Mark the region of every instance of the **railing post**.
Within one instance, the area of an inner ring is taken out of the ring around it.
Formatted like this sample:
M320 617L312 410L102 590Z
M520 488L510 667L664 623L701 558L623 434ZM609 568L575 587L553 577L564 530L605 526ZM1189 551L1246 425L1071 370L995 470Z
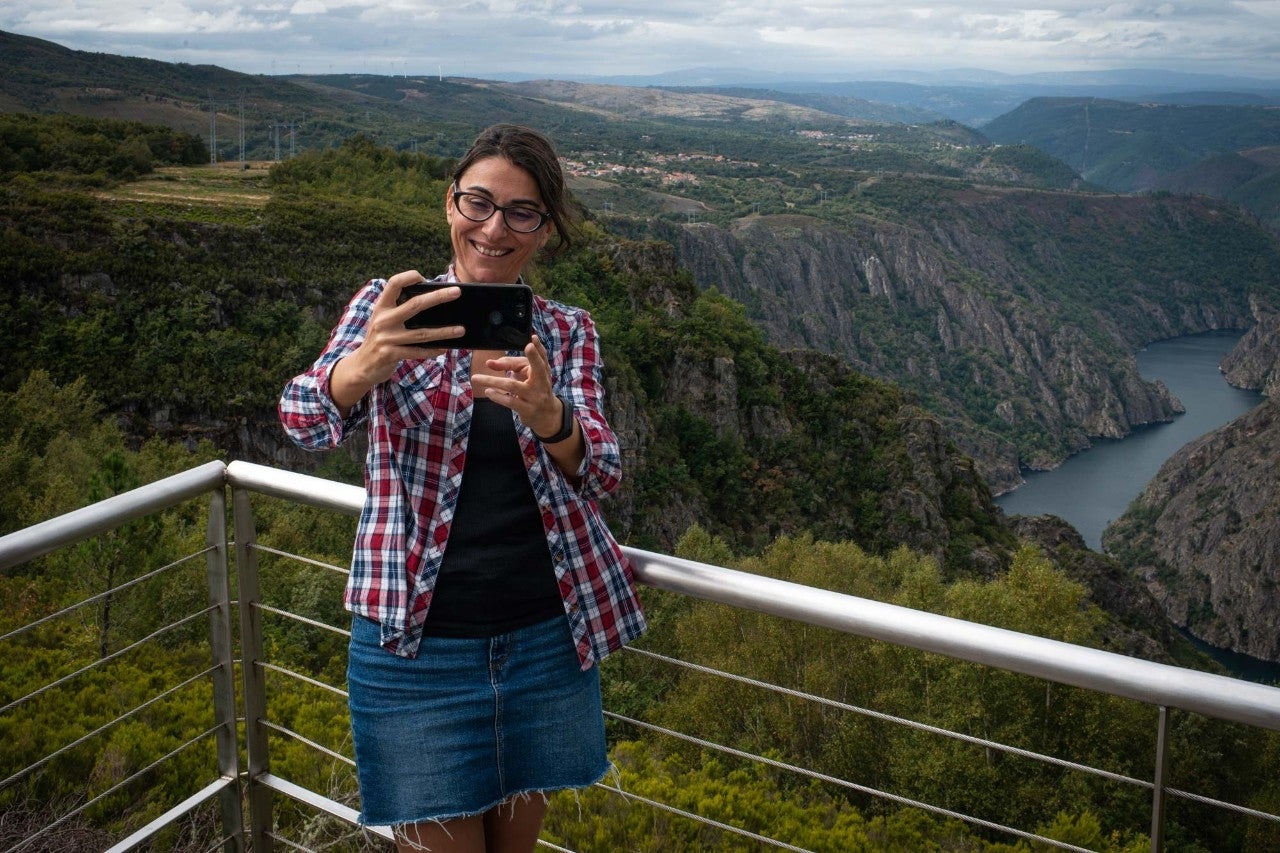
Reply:
M1161 705L1158 709L1158 725L1153 793L1151 837L1151 853L1161 853L1163 846L1166 774L1168 767L1168 707Z
M242 673L244 688L245 735L248 769L248 797L250 814L252 847L255 853L269 853L272 849L273 806L271 789L257 780L269 772L269 757L267 731L262 722L266 716L265 678L259 663L264 656L259 607L260 595L256 545L256 528L250 504L250 495L245 489L233 487L232 492L237 574L240 606Z
M235 781L219 794L225 841L223 847L225 853L241 853L244 849L244 828L239 777L239 748L231 622L231 607L226 529L226 489L219 488L211 491L206 543L210 548L207 559L207 578L210 604L216 608L210 615L210 641L214 668L212 676L214 711L219 728L216 737L219 772L223 777Z

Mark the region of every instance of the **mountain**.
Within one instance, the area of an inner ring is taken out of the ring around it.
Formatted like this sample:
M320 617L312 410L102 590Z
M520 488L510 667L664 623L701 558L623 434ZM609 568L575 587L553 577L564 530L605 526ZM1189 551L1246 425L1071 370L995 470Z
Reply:
M547 127L582 126L585 117L554 105L546 106L454 80L366 75L269 76L244 74L213 66L198 66L72 50L50 42L0 31L0 110L11 112L56 113L151 122L200 136L216 148L218 161L239 159L242 131L247 160L278 159L296 149L335 147L358 132L391 141L406 149L439 154L452 153L464 147L488 119L531 122Z
M561 79L636 87L685 87L765 90L806 95L845 97L869 101L883 109L902 108L979 127L1031 99L1043 97L1084 97L1173 104L1178 103L1280 105L1280 81L1220 75L1194 74L1164 70L1124 69L1090 72L1051 72L1017 75L978 69L953 69L930 72L900 70L855 76L766 73L749 69L699 68L657 75L602 77L565 75Z
M1169 459L1135 502L1104 534L1104 547L1142 577L1173 623L1209 644L1273 662L1280 662L1280 624L1274 616L1280 607L1280 461L1280 405L1273 397L1228 425L1187 445Z
M242 131L248 160L276 159L292 150L334 147L358 132L400 149L449 156L462 149L482 126L499 121L517 121L539 126L569 145L588 151L603 145L634 145L637 139L656 138L659 147L678 151L700 133L699 146L709 130L725 133L728 125L753 121L760 135L808 128L833 132L904 119L924 122L932 116L923 111L824 96L803 98L785 93L685 91L554 81L509 82L455 78L351 74L268 76L243 74L212 66L195 66L71 50L50 42L0 31L0 111L58 113L153 122L214 140L218 161L239 159Z
M1153 190L1180 193L1198 193L1232 201L1256 214L1262 223L1280 233L1280 144L1219 154L1159 177L1152 184Z
M1280 80L1143 68L1037 72L1018 74L978 68L951 68L934 70L904 69L860 69L852 76L848 73L775 72L751 68L713 67L702 66L649 75L579 75L569 71L557 76L561 79L639 87L660 86L727 86L742 85L771 88L784 86L792 90L811 85L862 85L851 81L882 83L906 83L918 86L969 86L977 88L1021 88L1026 90L1073 89L1079 94L1095 94L1083 90L1104 87L1120 88L1134 94L1207 91L1253 92L1269 98L1280 96ZM529 75L511 74L502 79L531 79Z
M254 205L224 198L160 201L153 188L186 179L166 173L148 187L90 195L18 181L4 193L5 358L8 383L39 365L55 365L73 380L79 365L107 360L114 368L97 383L131 434L193 441L208 436L237 457L303 465L278 436L271 411L283 364L305 364L359 277L409 266L441 267L448 243L421 204L440 195L443 160L424 186L413 148L456 154L479 124L502 119L532 120L553 130L592 223L589 246L538 274L547 286L593 308L610 335L611 413L626 438L629 483L611 518L629 542L666 549L694 521L748 549L797 529L860 542L883 554L901 543L937 555L953 576L992 574L1007 561L1014 534L992 502L989 490L1017 485L1021 465L1051 466L1099 436L1122 437L1132 426L1170 417L1179 406L1162 386L1141 380L1131 353L1152 339L1213 328L1250 328L1232 364L1243 382L1272 383L1276 333L1264 320L1280 299L1280 245L1233 208L1204 198L1126 197L1084 190L1069 167L1028 146L990 146L982 135L953 121L907 124L841 114L864 106L836 99L773 99L765 92L678 91L546 81L519 82L343 75L262 80L210 69L220 98L240 91L257 114L307 108L306 155L242 181L263 183ZM3 91L28 111L117 113L202 123L202 69L67 52L15 37L5 41ZM383 186L315 198L286 178L314 167L326 143L360 128L399 151L368 155L396 176ZM1022 531L1079 571L1099 602L1141 625L1151 611L1109 563L1085 560L1062 530L1030 527Z
M381 197L414 181L418 198L441 198L444 169L396 172L384 149L357 142L332 155L297 157L274 178L279 190L264 204L249 204L223 192L226 177L206 166L205 189L192 185L170 203L157 195L95 197L81 190L41 187L35 178L0 187L0 342L8 391L33 371L47 369L55 382L69 384L94 364L111 364L92 381L108 410L136 441L154 437L191 444L208 438L228 456L313 471L322 458L289 445L276 420L275 403L286 379L312 362L343 306L365 277L407 267L443 271L451 250L441 207ZM973 463L952 445L938 420L893 386L865 377L834 356L813 352L784 353L767 344L739 307L724 297L698 290L666 244L632 242L594 229L569 255L542 263L532 281L542 293L591 309L606 347L609 415L625 446L626 483L608 508L612 527L631 544L668 551L694 522L744 549L758 549L782 534L806 531L831 540L851 540L882 554L904 545L934 555L954 576L991 576L1008 560L1014 542ZM319 192L311 186L368 174L376 164L389 176L380 191L343 184ZM359 463L359 441L328 461L339 468ZM336 163L335 179L316 178L325 163Z
M786 87L773 88L753 88L745 86L720 86L716 87L668 87L671 91L709 94L784 102L814 109L830 114L871 121L905 123L925 123L936 122L948 117L939 112L911 105L902 105L849 95L831 94L805 89L790 91Z
M1083 98L1035 98L984 126L983 131L994 143L1034 145L1077 169L1083 177L1097 185L1124 192L1153 189L1161 178L1215 156L1280 143L1280 110L1250 106L1176 106Z

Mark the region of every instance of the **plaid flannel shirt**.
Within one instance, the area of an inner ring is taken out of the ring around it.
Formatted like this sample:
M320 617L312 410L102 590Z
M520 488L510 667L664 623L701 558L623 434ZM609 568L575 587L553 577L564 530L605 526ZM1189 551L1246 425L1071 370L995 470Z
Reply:
M347 306L326 347L312 367L286 384L279 405L280 420L291 439L306 450L336 448L360 425L368 423L369 443L365 473L366 499L357 530L351 572L343 598L347 609L382 625L382 646L401 656L415 657L445 549L463 477L473 408L470 350L450 350L435 359L403 360L392 377L369 391L344 419L330 396L329 381L332 366L358 346L385 279L369 280ZM544 523L548 546L581 664L586 669L640 634L646 628L630 566L599 513L596 502L616 489L622 476L618 440L603 416L602 364L593 323L588 312L535 296L533 327L548 352L555 392L572 402L587 448L574 485L556 466L529 428L512 412L525 467ZM435 280L454 281L451 270Z

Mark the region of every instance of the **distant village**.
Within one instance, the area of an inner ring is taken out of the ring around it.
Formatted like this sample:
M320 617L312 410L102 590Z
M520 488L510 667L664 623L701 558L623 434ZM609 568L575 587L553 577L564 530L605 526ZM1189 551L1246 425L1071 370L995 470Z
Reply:
M609 152L586 152L583 159L566 159L561 162L569 174L580 177L615 178L625 174L635 174L657 179L663 184L696 184L699 178L698 174L680 167L685 164L710 163L734 168L749 169L759 168L759 164L751 161L734 160L718 154L686 153L672 154L637 152L643 162L634 166L609 160Z

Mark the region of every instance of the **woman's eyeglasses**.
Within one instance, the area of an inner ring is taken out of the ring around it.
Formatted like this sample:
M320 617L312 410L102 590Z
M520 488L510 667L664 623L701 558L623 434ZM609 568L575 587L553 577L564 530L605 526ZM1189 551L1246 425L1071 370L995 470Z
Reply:
M550 214L526 207L514 206L501 207L483 196L461 191L455 189L452 195L455 207L461 215L471 221L480 222L486 221L497 211L501 211L506 226L513 231L521 233L530 233L538 230L550 218Z

